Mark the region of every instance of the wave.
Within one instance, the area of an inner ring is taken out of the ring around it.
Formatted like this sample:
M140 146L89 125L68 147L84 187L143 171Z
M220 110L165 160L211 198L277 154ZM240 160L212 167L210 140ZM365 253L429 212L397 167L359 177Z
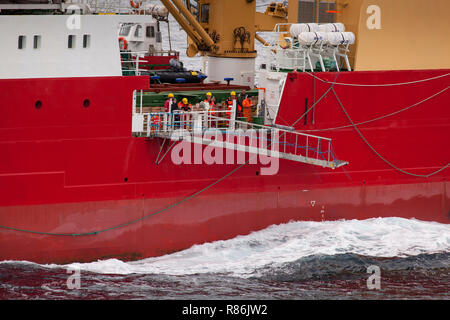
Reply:
M111 259L88 263L74 263L67 265L44 265L49 268L71 267L90 272L106 274L154 274L177 275L208 274L221 274L246 278L253 277L266 277L272 274L284 275L295 274L295 270L321 270L322 274L334 268L346 271L356 268L365 268L371 264L381 264L387 268L394 266L399 269L402 264L409 267L413 264L422 265L427 261L424 256L433 261L432 268L440 268L440 261L448 267L450 248L450 225L399 218L377 218L365 220L350 220L319 222L294 222L271 226L263 230L228 240L212 242L194 246L186 250L164 256L129 262ZM321 269L321 264L329 267ZM404 259L386 259L387 258L406 258Z

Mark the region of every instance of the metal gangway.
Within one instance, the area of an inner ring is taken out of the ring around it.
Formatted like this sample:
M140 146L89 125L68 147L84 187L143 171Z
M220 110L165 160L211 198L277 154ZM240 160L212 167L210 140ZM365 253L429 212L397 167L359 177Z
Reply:
M333 152L332 139L298 132L273 126L268 126L234 120L234 113L227 110L202 111L145 113L133 113L133 135L176 141L184 141L203 144L212 147L222 148L290 160L334 169L348 164L348 162L336 159Z

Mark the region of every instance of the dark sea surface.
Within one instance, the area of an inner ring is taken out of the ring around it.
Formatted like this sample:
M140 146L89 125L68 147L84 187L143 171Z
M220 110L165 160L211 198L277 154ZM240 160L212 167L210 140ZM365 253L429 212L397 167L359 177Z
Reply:
M197 245L180 252L160 257L128 262L113 259L88 263L75 263L68 265L41 265L29 262L17 261L0 261L0 299L143 299L148 300L187 299L191 300L226 299L253 300L282 299L450 299L450 225L397 218L381 218L361 221L307 222L294 222L270 227L264 230L227 240ZM379 289L368 287L376 285L375 279L368 278L377 275L367 270L374 267L379 269ZM74 287L70 277L79 273L79 288Z

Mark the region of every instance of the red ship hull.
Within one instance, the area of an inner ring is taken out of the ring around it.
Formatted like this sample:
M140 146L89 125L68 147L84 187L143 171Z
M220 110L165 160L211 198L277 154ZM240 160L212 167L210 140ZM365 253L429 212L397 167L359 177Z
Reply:
M196 244L229 238L293 220L314 220L359 219L394 216L446 223L450 222L450 201L449 167L427 178L412 176L394 169L373 152L352 127L313 132L332 139L337 158L351 162L348 166L333 170L280 159L278 174L270 176L259 175L261 165L246 165L204 191L196 194L240 165L173 164L168 154L159 165L154 164L160 147L157 139L135 138L131 136L131 103L133 89L148 88L148 77L107 77L102 78L77 78L0 80L0 101L2 108L0 123L0 260L27 260L42 263L61 263L89 261L114 257L124 260L131 260L178 251ZM364 136L377 152L397 166L411 173L424 175L437 170L449 163L450 112L448 86L448 76L428 81L400 86L362 87L333 86L339 97L354 122L358 123L392 113L441 91L439 95L403 112L358 126ZM306 97L310 103L317 99L331 86L305 74L293 73L288 75L277 122L290 125L303 114ZM406 82L440 76L450 71L446 70L410 71L351 72L338 74L337 82L376 84ZM314 130L350 125L348 120L330 91L315 107L313 124L311 116L295 125L297 130ZM332 81L337 74L316 73L318 77Z

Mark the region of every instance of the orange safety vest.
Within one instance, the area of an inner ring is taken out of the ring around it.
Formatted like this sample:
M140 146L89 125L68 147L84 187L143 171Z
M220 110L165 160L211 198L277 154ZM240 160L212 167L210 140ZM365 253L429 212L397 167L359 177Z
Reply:
M233 99L229 98L227 99L228 109L227 116L231 116L231 112L233 103ZM242 111L242 107L239 104L236 98L236 105L237 111L241 112Z
M227 110L226 114L229 118L231 116L231 112L233 103L233 99L229 98L227 99L228 111Z
M191 111L192 107L191 109L191 104L184 104L181 102L179 102L178 105L179 110L187 111Z
M214 103L211 99L209 102L206 98L204 101L204 102L210 105L211 108L214 104Z
M250 99L246 98L245 98L242 103L243 107L243 116L247 118L247 122L250 122L251 120L251 111L252 101Z
M210 111L212 116L215 116L214 107L214 103L213 101L209 101L206 99L202 102L209 104L210 108L209 106L209 111Z

